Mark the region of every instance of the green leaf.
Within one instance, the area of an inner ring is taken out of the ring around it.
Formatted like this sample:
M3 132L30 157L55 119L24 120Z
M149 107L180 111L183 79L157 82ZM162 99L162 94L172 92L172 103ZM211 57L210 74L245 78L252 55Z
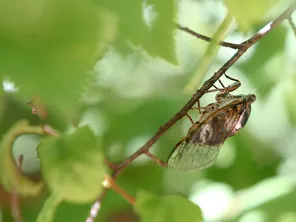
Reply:
M54 217L56 210L57 206L59 205L62 200L60 196L53 193L46 199L46 200L41 211L40 212L37 218L37 222L50 222L54 221Z
M35 134L44 135L41 127L30 126L27 121L21 121L16 124L3 136L0 148L0 180L2 185L10 192L14 191L20 195L23 196L38 195L43 187L43 184L40 182L36 182L32 181L23 174L21 172L16 165L16 163L11 153L13 144L16 138L21 135L26 134Z
M257 70L261 67L263 66L271 59L279 53L283 52L285 48L286 38L287 32L287 28L281 25L275 29L263 38L257 43L256 42L256 47L255 51L249 60L241 66L241 67L247 71L252 72L256 71Z
M259 0L261 1L253 0L244 1L234 0L224 0L225 5L227 6L228 10L235 18L241 30L246 32L246 31L250 30L253 25L261 21L264 16L265 16L269 9L271 9L277 1L275 0Z
M100 148L97 144L97 140L95 136L87 126L76 129L78 130L69 135L63 135L60 137L53 137L44 139L39 145L38 150L42 170L45 180L49 187L55 194L59 195L64 199L72 202L85 203L95 200L102 188L101 183L103 182L105 173L104 166L104 158Z
M164 1L152 0L143 1L135 0L123 1L109 0L103 3L100 1L100 5L104 6L113 12L118 18L118 25L119 33L115 44L121 48L125 48L124 45L130 42L137 46L139 46L146 50L151 56L160 57L172 63L177 63L176 59L175 50L174 32L176 28L175 22L175 1L171 0Z
M141 219L141 222L151 222L149 221L158 222L179 222L183 221L200 222L202 221L202 214L200 208L196 205L185 198L181 196L177 195L158 196L145 192L147 191L140 191L137 195L135 207L134 209Z
M290 222L295 221L295 217L296 207L294 203L296 196L296 192L294 191L290 191L276 198L272 199L271 200L255 206L256 207L249 208L245 211L242 212L242 214L235 218L231 220L232 222L241 221L242 221L243 216L251 212L261 212L265 217L264 216L264 221L272 222L287 221L287 222L292 221Z
M266 71L266 66L268 66L268 62L273 58L283 52L284 52L286 40L287 28L283 27L284 26L279 26L263 38L256 44L256 48L250 59L243 63L238 66L247 74L249 79L253 84L256 88L261 98L265 96L269 93L272 88L277 82L276 78L266 78L266 76L272 75Z
M296 126L296 105L295 101L296 89L296 77L292 78L287 79L287 80L284 91L284 95L283 97L285 100L286 105L289 119L290 119L290 123Z
M222 150L226 149L230 150L232 148L226 146L228 145L233 146L233 150L235 157L234 162L227 167L211 167L206 170L206 177L212 181L218 181L230 185L234 190L238 190L243 189L247 187L253 186L266 178L270 178L275 176L280 162L280 158L274 150L275 150L274 144L271 142L264 142L258 139L248 132L246 128L245 128L233 137L227 139L225 143L221 148ZM248 121L252 121L252 112L250 118ZM224 158L228 160L229 156L225 156ZM236 175L235 177L232 175Z
M95 54L97 51L98 41L104 30L99 33L99 18L95 6L89 1L66 1L50 0L22 2L12 0L11 2L0 2L0 79L8 78L16 83L20 90L20 95L28 100L32 96L36 96L40 97L42 102L51 106L58 107L65 112L69 113L73 112L79 101L77 99L82 89L86 77L86 73L93 65L95 61Z

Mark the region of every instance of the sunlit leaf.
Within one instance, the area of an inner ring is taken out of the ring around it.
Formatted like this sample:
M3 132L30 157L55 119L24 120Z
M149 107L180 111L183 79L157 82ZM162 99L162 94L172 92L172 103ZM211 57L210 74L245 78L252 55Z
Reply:
M288 79L288 82L285 88L285 92L284 97L286 104L288 115L291 121L289 122L292 124L295 126L296 126L296 105L295 101L296 89L296 78Z
M255 52L252 55L249 60L239 65L239 66L246 74L249 79L253 84L256 88L256 91L260 94L260 98L261 98L267 95L275 84L277 83L275 77L274 79L270 78L266 78L267 75L265 67L270 60L275 56L284 51L285 47L286 40L287 28L283 27L284 26L279 26L274 30L267 35L256 44ZM276 44L273 43L276 42Z
M242 67L244 69L251 72L255 70L257 70L265 64L272 58L277 54L281 52L285 49L286 36L287 32L287 28L283 26L279 26L271 32L269 33L257 43L256 42L256 47L255 51L251 57ZM273 43L276 42L276 44ZM252 73L249 74L252 75Z
M136 213L140 216L142 222L148 222L152 221L157 222L178 222L183 221L202 222L202 214L200 208L196 205L188 200L184 197L177 195L156 196L145 191L141 191L137 193L135 208Z
M126 44L130 42L136 46L139 46L146 50L150 55L163 58L171 62L176 63L175 49L174 32L176 28L175 21L175 1L171 0L167 1L147 0L149 1L130 0L126 1L109 0L99 4L112 11L118 18L118 25L119 33L117 41L117 45L120 49L124 49Z
M20 121L11 128L9 132L8 132L3 136L0 148L0 180L4 187L10 192L14 191L21 196L25 196L36 195L40 193L44 185L40 182L36 182L32 181L23 174L21 172L19 168L22 166L17 166L15 161L12 155L12 147L15 140L18 136L25 134L37 134L42 135L43 133L41 127L35 127L31 126L25 121Z
M286 221L295 221L296 217L296 206L293 204L296 197L296 192L294 191L284 194L277 198L271 200L252 208L247 210L248 211L244 212L238 217L230 221L236 222L234 221L240 221L240 218L252 211L261 212L265 217L264 216L265 221L271 222ZM279 219L282 218L284 219Z
M235 18L239 26L242 31L248 31L255 24L261 21L262 17L263 18L270 8L272 8L277 1L275 0L263 0L259 1L253 0L244 1L230 0L224 0L224 2L227 7L229 11Z
M40 1L32 0L25 2L21 2L14 0L7 2L3 0L0 4L0 80L7 78L16 83L20 90L20 95L27 100L32 96L37 96L41 98L42 102L59 108L69 114L76 111L72 109L78 104L78 99L84 83L87 71L92 68L94 63L99 39L102 34L103 30L99 30L99 18L95 6L89 1L72 1L44 0Z
M226 142L234 145L235 158L233 163L229 167L225 168L212 167L206 170L207 177L212 180L222 182L228 183L230 185L236 190L242 189L253 185L257 183L263 179L275 176L278 165L280 161L280 157L272 150L273 143L265 143L257 139L246 131L242 131L227 140ZM227 149L226 144L220 149ZM233 177L234 173L237 176Z
M73 133L69 135L63 135L59 137L53 137L44 139L39 145L38 150L40 161L42 171L47 184L53 193L68 201L82 203L89 202L95 199L101 191L102 187L101 185L104 179L104 158L100 148L97 144L97 140L95 136L88 127L80 127Z

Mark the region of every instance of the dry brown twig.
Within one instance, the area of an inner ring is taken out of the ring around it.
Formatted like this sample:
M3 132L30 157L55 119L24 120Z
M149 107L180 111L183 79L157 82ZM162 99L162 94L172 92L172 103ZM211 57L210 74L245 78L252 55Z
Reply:
M162 161L150 153L149 150L153 144L157 142L160 137L179 120L184 116L185 116L192 106L196 104L199 100L213 85L247 50L268 33L271 31L286 19L289 20L294 10L296 10L296 3L282 13L278 18L271 22L266 25L250 38L243 42L239 44L235 44L226 42L220 42L219 45L232 48L238 50L218 71L214 73L212 77L208 79L196 93L192 95L191 99L183 106L180 111L175 114L172 118L162 125L152 137L141 147L137 151L127 158L118 164L111 165L114 172L112 177L114 181L118 175L129 165L137 158L141 155L145 154L160 165L164 166ZM104 197L107 192L107 188L103 190L103 191L96 201L91 209L90 214L86 221L89 222L93 222L98 214L99 208ZM178 25L178 28L191 34L200 39L210 42L211 38L205 36L197 33L193 31L188 28ZM294 32L293 25L292 27Z
M196 37L197 38L198 38L205 41L210 42L212 41L212 38L209 37L198 33L192 30L187 27L184 27L178 24L177 23L177 28L190 34ZM218 45L220 45L224 47L228 47L234 49L238 49L242 47L242 45L240 44L238 44L222 41L218 43L220 44Z

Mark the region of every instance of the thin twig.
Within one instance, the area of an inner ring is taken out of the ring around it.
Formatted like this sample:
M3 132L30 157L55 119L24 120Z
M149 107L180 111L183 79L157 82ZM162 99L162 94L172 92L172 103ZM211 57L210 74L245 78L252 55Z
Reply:
M187 27L184 27L179 24L177 24L178 29L179 29L188 33L200 39L205 41L210 42L212 41L212 38L209 37L198 33ZM234 49L240 49L242 47L241 44L237 44L224 41L220 41L218 44L222 46L227 47Z
M101 203L107 192L108 188L104 187L104 189L102 191L100 195L91 207L91 209L88 217L85 222L94 222L95 218L97 217L98 213L101 208Z
M105 177L105 185L103 185L107 188L111 188L116 192L126 199L131 205L134 205L135 203L135 198L133 197L129 194L117 184L113 178L107 175Z
M264 36L286 19L290 17L293 12L296 8L296 4L294 4L286 10L276 19L272 22L269 23L260 30L253 36L247 40L238 45L230 43L221 42L220 44L224 46L239 49L212 77L205 82L200 89L196 91L196 93L192 95L191 99L183 106L180 111L175 114L172 118L162 125L152 137L141 147L134 153L123 161L116 165L114 165L114 172L112 178L115 180L118 175L129 165L138 157L143 154L147 154L152 145L157 142L159 138L179 120L184 116L185 116L192 106L196 104L199 100L214 84L247 50ZM86 222L93 222L99 211L92 207L90 214ZM100 204L106 194L107 190L105 188L93 206ZM211 41L211 39L207 37L198 34L197 37L207 41ZM195 32L191 33L189 29L179 26L179 28L192 34L196 34Z
M43 126L42 127L43 132L47 135L54 136L59 136L60 134L54 129L49 125L47 124Z
M294 34L296 38L296 27L294 22L293 21L292 17L291 16L287 18L288 21L294 33Z
M163 161L156 156L152 154L148 151L144 153L155 162L162 167L167 167L167 163L164 161Z
M16 189L15 188L12 192L11 199L11 213L13 217L15 222L21 222L23 221L20 206L20 198L18 194ZM21 170L23 163L23 155L20 155L18 159L16 165L17 163L17 167L21 172Z

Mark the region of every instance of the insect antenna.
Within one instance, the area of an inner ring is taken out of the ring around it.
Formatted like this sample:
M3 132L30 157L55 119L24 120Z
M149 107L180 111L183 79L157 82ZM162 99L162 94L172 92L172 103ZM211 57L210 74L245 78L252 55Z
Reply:
M185 116L187 116L192 124L194 124L194 122L190 115L186 113ZM200 111L200 110L199 109L199 111Z
M217 87L216 87L213 83L213 87L217 89L219 88Z

